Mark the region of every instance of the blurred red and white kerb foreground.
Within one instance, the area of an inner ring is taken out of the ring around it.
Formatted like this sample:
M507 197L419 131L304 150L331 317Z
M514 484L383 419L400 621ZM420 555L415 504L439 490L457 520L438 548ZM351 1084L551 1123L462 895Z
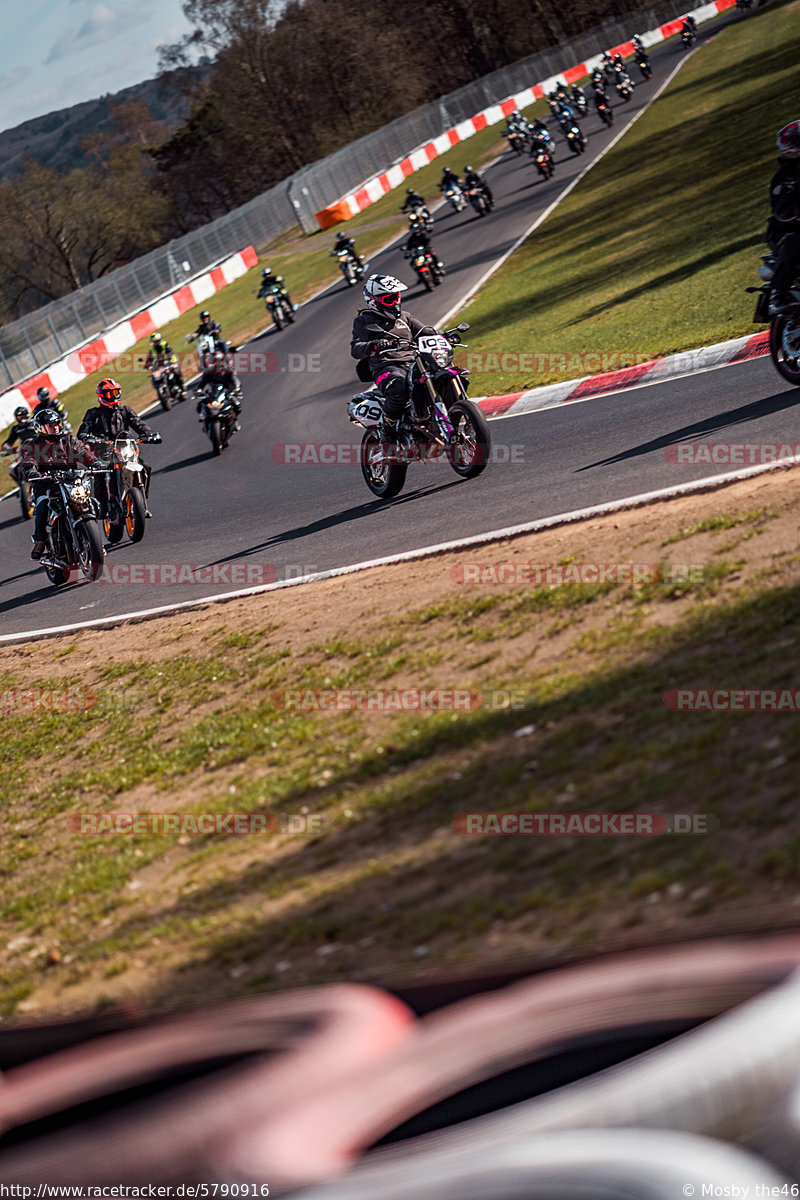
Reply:
M49 388L51 395L61 394L125 351L133 347L137 342L206 300L244 274L257 263L258 257L252 245L223 260L213 268L170 292L164 294L148 306L106 330L96 337L0 395L0 428L12 423L15 408L23 404L32 408L36 401L36 392L41 387Z

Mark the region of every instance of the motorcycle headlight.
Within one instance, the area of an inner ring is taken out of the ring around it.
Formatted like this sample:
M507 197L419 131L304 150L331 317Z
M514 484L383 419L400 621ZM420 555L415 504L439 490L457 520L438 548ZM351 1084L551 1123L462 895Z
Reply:
M120 449L119 453L121 458L124 463L128 463L134 460L137 454L136 448L132 446L125 446Z
M445 367L449 365L452 360L452 352L443 348L432 350L432 357L435 363L440 367Z
M90 488L84 479L78 479L72 485L70 489L70 502L77 511L82 512L90 506L91 496Z
M766 282L770 282L774 276L774 265L765 263L758 267L758 274L759 278Z

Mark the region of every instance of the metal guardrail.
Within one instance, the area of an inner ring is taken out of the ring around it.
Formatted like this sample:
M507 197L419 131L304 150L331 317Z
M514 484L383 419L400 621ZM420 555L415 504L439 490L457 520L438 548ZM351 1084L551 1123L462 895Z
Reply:
M303 169L235 210L113 271L90 284L0 328L0 389L14 385L146 306L167 291L183 283L222 258L250 244L262 247L297 222L306 233L318 231L315 213L406 156L411 151L491 105L631 37L634 32L648 30L686 13L674 0L665 0L616 20L609 20L588 32L558 46L510 64L408 114Z

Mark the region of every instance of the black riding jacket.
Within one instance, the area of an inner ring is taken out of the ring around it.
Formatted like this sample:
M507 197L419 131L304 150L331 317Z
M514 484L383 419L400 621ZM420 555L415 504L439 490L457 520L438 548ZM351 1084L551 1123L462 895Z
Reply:
M107 440L111 440L125 435L129 430L133 430L141 438L154 437L155 433L138 415L130 406L121 405L114 407L98 406L87 411L78 430L77 438L95 437Z

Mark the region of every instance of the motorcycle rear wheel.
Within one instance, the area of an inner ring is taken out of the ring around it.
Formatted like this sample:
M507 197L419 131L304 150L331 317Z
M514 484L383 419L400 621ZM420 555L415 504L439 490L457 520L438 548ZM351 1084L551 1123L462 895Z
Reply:
M783 336L786 319L785 314L780 314L772 319L769 337L769 347L772 361L780 375L791 384L800 387L800 353L796 356L787 356L783 346ZM797 316L800 322L800 311Z
M403 488L406 479L408 464L381 461L377 464L375 460L381 450L381 436L379 427L371 427L365 431L361 445L361 468L364 481L371 492L379 498L388 499L397 495Z
M491 436L485 416L477 406L467 399L461 399L451 406L448 414L456 432L450 464L455 472L464 479L474 478L486 469L491 451Z

